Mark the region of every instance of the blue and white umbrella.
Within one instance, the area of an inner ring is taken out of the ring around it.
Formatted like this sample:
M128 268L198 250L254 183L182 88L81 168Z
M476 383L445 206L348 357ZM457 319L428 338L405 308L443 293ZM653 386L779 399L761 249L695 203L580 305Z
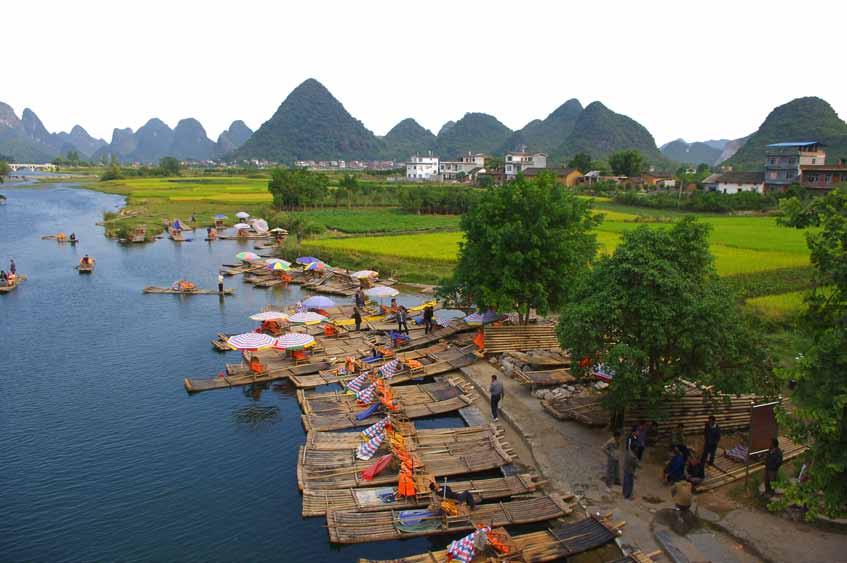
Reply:
M307 298L302 303L306 308L315 309L321 309L336 306L336 303L331 299L325 296L318 295Z
M316 262L322 262L318 258L310 256L297 257L296 262L303 265L307 265Z

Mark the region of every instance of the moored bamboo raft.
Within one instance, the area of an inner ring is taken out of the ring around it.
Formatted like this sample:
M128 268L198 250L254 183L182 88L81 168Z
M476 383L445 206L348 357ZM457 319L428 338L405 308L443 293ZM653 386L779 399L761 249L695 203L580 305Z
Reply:
M568 368L557 368L559 369L533 371L527 370L515 369L513 372L515 379L521 383L532 386L553 386L567 384L576 381L576 378L573 376Z
M474 396L469 390L446 383L433 383L428 390L426 385L392 387L394 398L399 401L405 415L410 419L420 418L457 411L473 403ZM366 409L357 405L355 397L339 395L338 400L318 399L313 400L303 399L304 409L311 411L301 417L305 430L329 431L368 426L380 420L384 416L378 413L363 419L357 419L357 413Z
M15 282L11 285L7 284L0 284L0 293L8 293L12 291L22 282L27 280L27 276L18 274L15 278Z
M595 516L575 522L561 525L549 530L511 536L502 529L496 529L498 536L507 538L505 543L512 548L508 554L497 556L485 554L472 560L476 563L498 563L502 562L523 563L536 563L562 560L601 547L614 541L619 532L603 520ZM358 563L448 563L447 549L390 560L376 560L360 559ZM638 551L640 557L634 560L639 562L652 561Z
M466 515L452 516L435 515L424 518L418 525L404 525L402 511L362 512L331 510L327 512L327 524L330 540L334 543L346 544L371 542L441 534L474 529L477 522L492 526L502 526L546 521L569 514L572 510L558 495L551 494L538 497L480 505L472 512Z
M744 478L746 474L760 471L764 469L764 458L752 459L748 469L745 463L730 458L725 455L716 456L714 465L705 466L706 476L704 481L695 488L697 493L708 491ZM783 453L783 460L787 461L803 454L808 449L805 445L798 444L784 436L779 436L779 446Z
M299 489L338 489L395 484L399 479L396 470L387 469L370 481L364 480L361 476L361 471L373 465L373 460L362 461L355 458L355 451L328 451L314 450L301 447L299 451L297 473ZM418 470L427 472L435 477L446 477L499 468L512 462L512 452L507 443L499 437L489 437L489 440L468 444L450 444L438 449L429 449L420 453L415 453Z
M297 366L292 364L286 367L259 373L247 371L238 375L223 374L212 378L185 378L183 382L185 389L188 393L193 393L218 389L223 389L254 384L260 384L290 377L295 374L313 372L330 365L328 362L316 362Z
M464 443L489 442L494 439L501 439L504 431L496 425L430 429L416 429L413 423L408 423L397 428L407 438L408 450L413 451L427 449L436 449L446 445ZM359 432L330 432L308 431L304 448L308 450L321 451L354 451L362 442ZM399 426L395 420L394 425Z
M325 516L329 510L346 510L360 512L370 512L424 507L432 500L429 492L406 498L395 496L395 487L371 487L355 489L308 489L303 491L302 516L306 517ZM506 477L452 481L447 482L448 487L457 492L470 491L478 503L485 501L527 494L535 492L541 484L530 474L520 474Z
M143 289L143 293L150 294L168 294L191 295L232 295L235 291L230 288L224 289L223 293L216 290L197 288L199 289L187 290L177 290L167 287L148 286Z
M488 326L484 328L485 348L485 354L491 354L511 351L544 350L559 350L560 346L556 334L556 325L552 323L540 323L536 324L501 326Z
M602 405L602 396L598 394L592 394L556 399L541 400L542 408L555 418L562 420L574 420L589 426L603 427L609 424L611 417L610 412Z
M436 328L429 334L413 338L407 343L395 349L398 352L412 350L430 345L443 339L446 339L460 333L473 331L474 327L468 325L461 321L454 321L446 326Z

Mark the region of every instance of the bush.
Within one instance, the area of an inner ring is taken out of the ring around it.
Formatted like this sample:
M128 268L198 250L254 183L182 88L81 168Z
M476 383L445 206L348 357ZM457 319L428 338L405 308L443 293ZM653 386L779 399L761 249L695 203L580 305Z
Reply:
M726 194L715 192L705 192L699 191L688 195L675 193L640 194L635 191L628 190L614 194L613 202L620 204L658 209L678 209L690 211L724 213L740 211L761 211L777 208L778 200L774 195L766 195L755 192L741 192L734 194Z

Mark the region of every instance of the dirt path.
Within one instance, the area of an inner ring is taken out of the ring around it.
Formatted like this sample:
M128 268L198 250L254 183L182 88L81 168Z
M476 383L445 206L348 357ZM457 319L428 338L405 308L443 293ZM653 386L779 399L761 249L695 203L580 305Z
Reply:
M647 552L663 549L672 561L704 561L746 563L758 561L809 563L847 561L847 535L827 532L765 512L749 508L728 499L723 490L698 496L695 501L696 526L684 533L671 525L675 518L669 487L661 482L661 473L667 452L659 448L648 449L642 467L637 476L634 499L624 500L619 487L608 488L603 481L605 458L600 448L608 437L607 431L589 428L574 422L557 420L542 410L539 400L531 395L529 388L504 375L488 362L481 361L460 370L483 397L476 405L490 419L488 386L492 375L497 375L504 388L500 419L519 456L534 464L554 490L578 494L588 512L613 513L614 521L626 521L621 544ZM672 557L674 548L680 558ZM519 441L524 442L523 447L516 447Z

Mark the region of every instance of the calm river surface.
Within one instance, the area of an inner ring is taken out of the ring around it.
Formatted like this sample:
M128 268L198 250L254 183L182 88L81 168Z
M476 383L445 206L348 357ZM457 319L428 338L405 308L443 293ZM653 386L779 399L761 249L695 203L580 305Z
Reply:
M102 228L95 225L105 211L120 208L123 198L59 185L41 188L0 188L9 202L0 208L0 267L7 269L10 255L29 280L0 298L0 561L266 561L350 561L360 557L393 557L443 547L453 536L340 547L330 546L323 519L302 519L296 480L297 449L305 440L293 388L283 383L264 390L233 389L188 396L181 387L184 376L212 376L237 357L213 352L209 342L215 333L249 331L256 325L246 317L270 303L287 304L299 299L299 289L262 290L242 283L239 277L226 280L237 294L223 301L215 296L142 295L146 285L166 285L183 276L203 287L213 287L218 267L252 245L232 241L175 243L165 239L144 245L123 246L104 237ZM41 239L42 235L75 231L82 242L75 247ZM87 277L73 269L85 252L97 259L96 273ZM462 425L457 417L429 421L425 426Z

